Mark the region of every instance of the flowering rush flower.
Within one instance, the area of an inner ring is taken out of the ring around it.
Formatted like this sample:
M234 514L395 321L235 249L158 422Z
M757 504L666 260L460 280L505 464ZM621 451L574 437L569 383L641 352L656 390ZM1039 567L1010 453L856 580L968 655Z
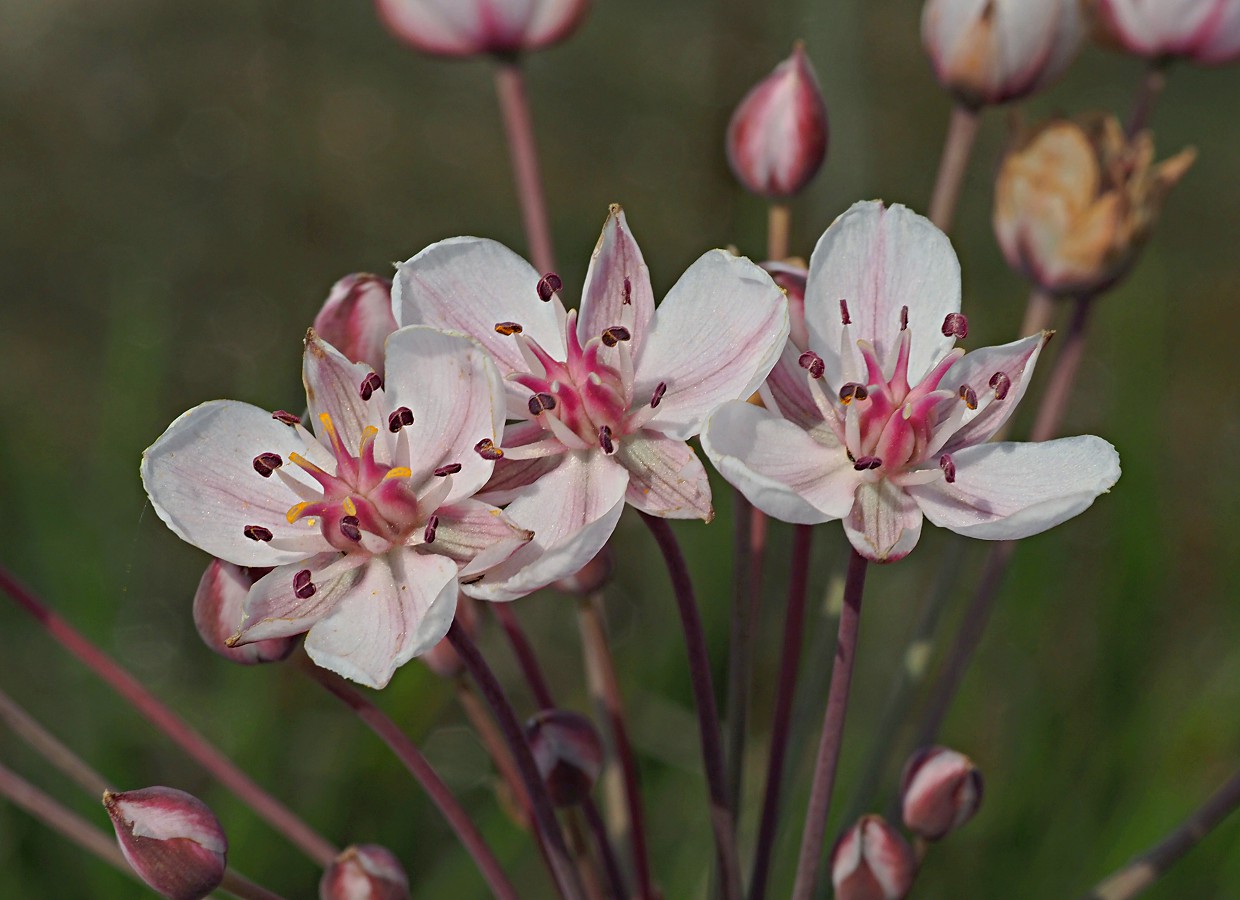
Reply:
M509 601L577 571L599 551L614 529L625 502L655 517L712 519L710 489L704 468L686 441L699 432L707 416L723 402L752 394L776 362L789 330L784 295L756 264L721 250L708 251L687 270L656 311L648 271L620 207L613 205L587 271L580 309L567 312L558 297L561 281L554 273L541 276L513 251L493 241L463 236L434 244L398 267L393 294L397 322L448 328L472 335L489 350L508 382L509 418L502 445L483 442L475 449L499 462L483 496L491 502L506 503L510 518L534 531L534 540L471 587L475 597Z
M1179 57L1204 65L1226 64L1240 59L1240 0L1094 0L1093 9L1099 34L1104 42L1116 44L1125 51L1154 60Z
M393 34L422 51L445 56L467 56L485 53L507 54L544 48L568 37L581 22L589 8L589 0L376 0L380 18Z
M317 664L373 688L385 686L397 667L434 646L451 625L459 586L507 557L531 538L497 509L472 498L492 474L494 463L470 449L480 440L498 442L503 423L503 384L495 367L481 347L467 337L420 327L399 330L388 338L386 386L368 365L351 362L311 330L307 336L302 370L313 434L293 415L226 400L208 402L185 413L144 453L141 476L155 511L180 537L217 557L240 566L275 567L249 589L235 644L308 632L304 647Z
M746 403L726 403L711 418L701 438L704 450L721 473L761 510L784 521L811 524L840 518L856 552L875 562L899 560L916 545L924 518L958 533L985 539L1015 539L1038 533L1083 511L1119 478L1115 448L1095 436L1074 437L1040 443L986 443L1009 418L1025 390L1047 333L966 354L952 345L967 334L967 322L960 312L960 267L946 237L926 219L901 206L857 203L824 233L811 258L805 301L808 348L789 343L762 391L765 409Z

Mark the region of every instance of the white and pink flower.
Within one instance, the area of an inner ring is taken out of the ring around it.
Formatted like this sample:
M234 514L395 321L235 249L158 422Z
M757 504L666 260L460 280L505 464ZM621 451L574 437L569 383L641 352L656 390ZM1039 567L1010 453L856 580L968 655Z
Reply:
M613 206L587 272L580 310L566 312L558 296L561 280L553 274L541 276L513 251L493 241L464 237L436 243L399 267L392 294L399 324L424 324L466 332L485 345L507 379L510 423L501 444L479 445L479 452L499 461L483 496L506 507L513 520L535 531L534 540L470 588L473 595L492 600L512 600L577 571L597 553L610 536L626 502L653 516L710 520L714 514L705 469L686 441L698 433L707 416L723 402L750 395L770 372L788 335L787 305L780 290L756 264L720 250L709 251L688 269L656 311L648 271L619 206Z
M575 30L589 9L589 0L377 0L377 9L382 22L397 36L421 51L446 56L468 56L485 53L506 54L539 49L563 40Z
M240 566L275 567L249 589L235 644L308 632L305 648L317 664L371 687L384 687L397 667L434 646L452 623L459 585L507 558L531 537L494 507L471 498L490 478L494 464L471 449L480 441L499 442L504 418L503 383L483 349L467 337L426 328L407 328L393 334L386 343L387 384L365 363L353 363L311 331L307 336L303 373L313 434L293 415L226 400L208 402L185 413L144 453L141 476L156 512L180 537L217 557Z
M1116 44L1125 51L1151 59L1184 58L1203 65L1220 65L1240 60L1240 0L1094 0L1093 7L1099 32L1104 41Z
M967 354L952 345L967 334L967 321L960 313L960 268L947 238L927 220L903 207L859 202L827 229L812 255L805 297L808 348L789 343L761 393L767 409L743 402L725 404L711 419L701 438L704 450L720 472L758 508L783 521L808 524L840 519L856 552L876 562L905 557L919 539L923 518L961 534L986 539L1015 539L1038 533L1083 511L1119 478L1118 454L1107 442L1089 435L1039 443L986 443L1010 417L1026 388L1047 333Z

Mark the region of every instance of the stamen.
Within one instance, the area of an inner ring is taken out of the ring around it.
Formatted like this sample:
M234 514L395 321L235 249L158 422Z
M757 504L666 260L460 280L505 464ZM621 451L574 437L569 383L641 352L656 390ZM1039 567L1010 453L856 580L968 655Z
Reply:
M620 342L629 341L631 338L631 334L628 329L620 325L616 325L608 328L602 332L601 338L603 343L608 347L614 347Z
M259 542L268 542L273 539L273 535L272 531L263 526L255 525L246 525L243 530L243 534L250 539Z
M359 393L362 400L367 402L373 395L374 391L382 388L382 381L376 373L370 372L363 380L359 388Z
M284 410L277 410L272 413L272 418L287 425L294 426L301 423L300 417L294 415Z
M347 516L357 516L357 509L356 505L351 497L346 497L342 503L342 508Z
M437 515L432 515L428 521L424 531L424 542L429 544L435 541L439 519Z
M666 382L660 382L654 390L649 404L651 408L657 408L665 395L667 388Z
M871 470L881 467L882 461L879 457L873 456L863 456L857 458L854 463L854 469L858 471Z
M411 468L404 466L390 468L383 476L384 481L397 478L408 478L412 477L412 473Z
M475 445L474 449L483 459L490 460L497 460L503 457L503 453L502 449L495 445L492 439L488 438L484 438Z
M959 397L966 405L969 410L973 410L977 409L978 403L978 399L975 391L967 384L959 387Z
M462 466L460 463L452 463L439 467L433 471L433 475L437 477L443 477L461 472Z
M943 472L947 483L954 483L956 476L956 468L950 454L943 454L939 460L939 466Z
M300 599L308 599L315 594L317 589L311 580L311 572L307 568L299 571L294 575L293 582L293 588L296 597Z
M266 452L260 454L253 459L253 468L264 478L270 477L274 471L280 468L283 464L282 458L277 454L273 452Z
M848 405L854 400L862 401L868 398L868 389L863 385L856 382L850 382L841 387L839 394L839 399L844 405Z
M623 280L623 286L622 305L631 305L632 299L632 287L630 277L626 275Z
M559 291L564 286L559 276L554 273L546 273L539 281L537 287L538 297L545 302L549 302L554 294Z
M535 416L546 410L556 409L557 403L556 399L552 394L539 392L531 396L528 402L528 408L531 414Z
M840 304L840 309L842 324L846 326L851 324L851 319L846 299L841 298L839 302Z
M604 425L599 428L599 442L600 446L605 453L609 455L615 453L615 448L612 436L612 432L609 426Z
M805 351L798 357L798 363L802 368L807 370L813 379L818 379L822 378L825 372L825 363L819 355L812 351Z
M903 331L907 330L908 326L908 306L906 305L901 307L900 318L900 330Z
M989 382L989 386L994 389L996 400L1002 400L1006 397L1012 386L1012 382L1010 378L1006 373L1000 371L993 374Z
M298 520L305 509L311 505L308 501L302 501L291 507L286 513L286 519L289 524L293 524Z
M342 534L349 540L355 542L360 542L361 538L360 519L354 515L346 515L341 520L339 527Z
M494 324L494 330L498 333L505 336L510 336L515 334L519 334L523 332L523 326L516 322L507 321Z
M390 414L388 418L388 427L390 432L394 433L398 433L400 429L413 424L414 420L414 416L409 408L402 406Z
M966 316L958 312L948 313L945 318L941 330L944 337L953 337L959 340L966 339L968 332L968 322Z

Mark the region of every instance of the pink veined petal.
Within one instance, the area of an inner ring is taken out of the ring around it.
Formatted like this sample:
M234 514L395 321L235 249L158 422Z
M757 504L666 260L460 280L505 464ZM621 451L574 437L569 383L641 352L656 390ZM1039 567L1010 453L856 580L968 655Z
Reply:
M463 500L453 504L441 506L434 513L438 520L433 543L421 545L423 552L438 553L454 560L461 566L459 575L462 579L484 573L505 560L534 537L531 532L518 526L500 509L476 500Z
M480 345L466 336L417 326L400 329L387 342L387 397L390 408L408 407L415 421L401 430L408 442L408 464L413 474L410 483L420 489L440 466L459 463L462 469L454 475L447 503L474 495L492 475L495 462L484 459L472 449L480 440L489 439L499 446L505 414L505 389L497 368Z
M1079 436L1038 443L995 443L968 448L952 455L956 479L951 485L941 479L906 488L932 523L966 536L992 540L1018 539L1042 532L1084 511L1120 478L1119 455L1108 442L1093 436Z
M355 273L340 279L332 288L328 298L314 320L313 328L321 338L334 346L348 358L371 365L382 378L384 341L397 328L392 312L390 280L363 273Z
M253 459L261 453L276 452L284 459L283 473L308 486L315 485L308 475L286 461L291 450L317 462L329 464L320 445L301 429L294 429L273 419L270 412L237 401L219 400L200 405L177 418L153 445L142 454L141 477L156 513L180 538L226 561L245 566L276 566L305 558L330 546L320 537L305 550L281 550L244 536L245 526L256 525L268 529L276 539L311 539L320 532L287 522L286 513L299 499L277 474L264 478L254 469Z
M352 362L311 330L306 336L303 360L303 378L309 411L309 425L325 446L330 446L325 426L320 418L321 414L328 414L345 447L355 454L360 446L365 426L378 424L382 391L372 391L369 400L362 400L361 386L365 378L374 372L368 364ZM381 437L375 441L376 460L387 462L390 458L387 440Z
M527 369L514 338L496 333L495 325L504 321L520 323L524 333L561 360L565 345L555 313L555 304L541 301L536 290L541 276L524 259L496 241L461 236L433 244L399 266L393 287L393 307L398 324L403 326L420 324L467 334L480 342L492 356L503 375Z
M525 488L558 466L564 458L563 452L529 459L512 459L507 456L497 461L491 477L479 493L480 500L502 506L510 502ZM548 435L539 422L521 422L514 424L510 423L505 427L502 446L512 448L544 440Z
M1217 65L1233 62L1240 58L1240 3L1233 0L1220 0L1222 7L1216 25L1202 43L1194 57L1195 61L1209 65Z
M463 587L464 592L479 599L498 601L514 600L578 571L599 552L613 532L625 502L624 497L629 478L628 471L600 451L567 453L558 467L531 485L507 507L506 513L516 524L534 531L534 539L478 582Z
M627 502L644 513L667 518L699 518L709 523L714 517L710 487L705 469L689 444L648 432L640 432L621 439L614 459L630 472L626 496Z
M445 636L455 613L458 592L457 565L446 557L421 553L409 547L398 547L383 555L372 558L357 580L339 599L333 611L312 626L305 640L305 650L316 664L373 689L386 686L396 669L414 657L429 650Z
M272 638L286 637L302 633L331 612L359 578L358 569L367 564L368 558L362 554L343 554L333 551L318 554L300 562L275 568L254 584L245 600L243 620L239 629L240 645ZM315 590L310 597L297 597L294 585L295 578L300 571L308 571Z
M954 364L943 377L940 387L956 392L963 384L972 387L978 396L978 409L966 414L962 424L939 452L955 453L962 448L986 442L1007 422L1023 397L1030 381L1038 358L1049 337L1049 333L1044 332L1005 345L980 349L967 354ZM1007 378L1007 382L997 381L1001 390L1006 383L1006 393L1001 400L997 398L996 386L991 384L998 372Z
M683 441L697 434L709 414L724 402L750 396L767 376L782 351L789 332L788 306L782 293L766 272L746 258L736 257L722 250L712 250L703 255L685 272L656 311L651 335L635 361L635 398L649 398L660 382L667 386L657 411L646 427Z
M774 518L798 524L815 524L846 516L853 507L854 496L861 479L841 446L821 444L800 428L764 409L742 401L724 404L711 418L701 438L704 451L719 472L758 508ZM834 435L827 435L826 439L834 441Z
M542 47L558 42L571 33L589 9L589 0L540 0L526 29L525 44L527 49Z
M809 390L807 370L799 364L801 352L790 340L785 345L782 355L760 388L760 394L767 407L804 430L811 431L825 426L823 415Z
M646 341L655 308L649 273L637 243L628 227L624 212L618 204L613 204L591 259L586 276L578 320L577 333L582 344L613 326L622 325L631 330L633 351L637 353ZM614 348L603 348L600 356L612 365L619 352Z
M954 339L941 334L945 315L959 311L961 294L959 263L947 237L927 219L898 204L887 208L879 201L857 203L835 221L821 237L811 257L804 311L812 349L824 358L827 382L836 388L845 381L844 372L861 373L865 371L855 340L872 341L884 366L888 365L899 333L902 306L909 308L908 327L912 335L908 377L914 385L953 345ZM846 300L851 318L850 337L854 344L845 349L852 359L840 360L842 326L840 299Z
M844 528L851 544L860 555L874 562L894 562L908 555L918 542L922 526L923 512L905 490L885 478L876 482L863 484L857 490L855 504L850 514L843 519Z

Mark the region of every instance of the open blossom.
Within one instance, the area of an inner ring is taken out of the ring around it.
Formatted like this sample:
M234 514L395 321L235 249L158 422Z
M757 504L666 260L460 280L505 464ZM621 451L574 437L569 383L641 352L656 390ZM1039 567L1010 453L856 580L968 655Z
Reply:
M307 336L303 372L313 435L294 416L228 400L208 402L180 416L144 454L141 476L156 512L179 536L215 556L240 566L275 567L249 589L235 644L306 633L306 650L317 664L371 687L385 686L397 667L431 648L445 634L453 618L459 585L509 556L530 537L495 508L472 498L492 474L493 462L471 451L477 440L498 441L503 422L503 384L484 350L469 338L425 328L405 328L387 341L387 385L366 364L352 363L311 331Z
M1204 65L1224 64L1240 59L1240 0L1091 0L1098 32L1103 42L1114 44L1128 52L1154 60L1179 57Z
M470 588L473 595L492 600L512 600L577 571L598 552L612 532L626 501L651 516L712 519L713 513L706 471L686 441L698 433L706 417L723 402L750 395L770 371L788 334L786 301L768 276L753 263L720 250L708 252L689 268L656 311L648 271L619 206L613 206L587 272L580 311L566 312L559 299L560 279L551 273L542 277L510 249L493 241L464 237L436 243L400 266L394 286L395 315L402 324L420 323L462 331L483 342L508 380L509 417L520 420L506 429L502 445L479 444L478 452L500 460L484 495L493 502L505 503L511 519L535 531L534 541Z
M384 24L398 37L424 52L449 56L467 56L486 53L505 54L540 49L563 40L573 32L588 11L590 0L377 0L377 9Z
M963 535L989 539L1014 539L1038 533L1083 511L1119 478L1118 456L1108 443L1090 435L1039 443L986 443L1009 418L1026 388L1046 334L966 354L952 345L967 334L967 321L960 315L960 267L946 237L928 221L903 207L859 202L826 230L812 255L805 299L808 350L790 344L761 390L766 409L746 403L726 403L711 419L702 437L703 447L720 472L757 507L775 518L806 525L840 518L855 550L868 559L887 562L903 557L916 545L924 518Z
M1085 31L1080 0L926 0L921 23L922 40L940 83L967 106L978 107L1016 100L1042 89L1061 75L1075 58Z

